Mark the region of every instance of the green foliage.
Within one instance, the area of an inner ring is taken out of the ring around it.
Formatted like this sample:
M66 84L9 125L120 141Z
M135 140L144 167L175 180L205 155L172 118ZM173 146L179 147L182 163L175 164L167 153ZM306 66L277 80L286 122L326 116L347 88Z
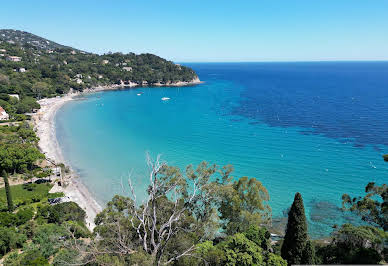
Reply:
M258 246L252 241L248 239L241 233L238 233L233 236L229 237L224 243L220 244L220 249L224 252L225 256L224 265L264 265L264 259L262 253L262 249Z
M74 250L66 249L61 249L56 255L54 258L52 265L57 266L72 265L76 265L77 263L76 259L79 255L79 253Z
M371 226L355 226L348 224L344 224L338 231L334 232L332 243L326 246L322 246L318 247L316 256L319 263L328 264L379 264L383 259L387 260L388 258L384 253L384 246L388 238L388 234L382 230Z
M55 223L60 224L66 221L70 221L83 222L85 219L86 215L85 211L81 208L74 202L63 202L65 203L60 203L49 207L48 212L48 222L51 223Z
M0 43L0 48L7 50L6 55L14 55L22 57L22 62L13 62L0 59L0 103L12 117L19 114L38 108L35 101L27 100L27 97L37 98L54 96L60 94L67 93L70 89L81 90L101 85L121 84L122 81L126 83L133 82L140 84L144 81L150 84L156 83L167 84L179 81L190 81L197 77L192 69L178 65L151 54L145 54L137 55L133 54L111 53L103 55L82 52L78 50L59 45L52 48L38 36L31 37L29 33L23 32L17 32L21 37L12 45L6 42ZM18 93L21 97L21 101L15 104L14 99L4 96L9 93ZM23 43L21 39L38 39L42 45ZM13 70L25 68L26 72L22 73ZM7 32L6 35L15 35L15 32ZM124 67L131 67L130 71L125 70Z
M360 215L363 220L373 225L376 225L382 228L383 230L388 231L388 185L384 184L378 187L374 182L370 182L365 188L365 192L368 193L363 197L357 197L351 198L349 195L345 194L342 197L343 205L343 209L351 211Z
M34 211L32 207L24 207L26 208L19 209L16 214L17 220L17 221L16 225L18 226L24 224L32 219L34 215Z
M36 185L34 190L29 190L23 185L15 185L11 187L14 205L19 206L29 204L33 202L37 202L45 200L49 197L49 190L51 189L52 185L48 183L43 183L41 184L34 184ZM5 202L6 202L5 188L0 188L0 203Z
M266 251L270 249L271 244L270 237L271 236L268 230L264 227L260 227L255 224L251 224L247 230L248 231L243 232L243 233L246 237L264 250Z
M36 234L32 237L32 244L29 248L35 249L39 249L42 255L46 258L48 258L58 252L61 246L62 246L61 239L68 237L68 231L64 227L54 224L46 224L37 228Z
M244 232L246 233L238 233L232 236L214 246L210 240L197 245L196 254L202 259L196 263L208 265L253 265L284 266L288 263L279 256L264 250L256 243L245 236L252 233Z
M311 257L313 254L312 250L306 250L306 247L310 249L311 245L307 245L308 241L307 225L306 220L304 206L302 197L300 193L296 193L295 196L294 201L288 214L288 221L286 229L286 232L281 250L281 256L287 260L288 264L304 264L314 260L315 259Z
M315 264L315 256L316 258L315 252L315 248L311 241L307 241L305 249L303 255L303 263L308 264L310 265Z
M24 143L22 144L5 144L0 146L0 168L4 169L8 172L13 173L11 172L23 173L34 168L36 161L40 159L44 159L44 155L38 150L36 146L28 143Z
M352 197L345 193L342 197L342 204L344 210L349 210L357 214L365 221L373 225L376 225L380 227L385 231L388 231L388 185L384 184L378 187L374 182L370 182L365 188L365 192L368 193L363 197ZM383 155L384 160L388 162L388 155Z
M21 247L22 244L26 239L24 235L17 233L11 228L4 227L0 226L0 256L4 255L12 249L14 248Z
M11 212L12 212L14 208L13 204L11 191L10 188L8 179L8 175L4 169L2 172L3 180L4 178L5 190L7 199L8 211Z
M222 189L220 190L221 200L219 211L221 214L221 218L224 222L224 228L229 235L234 233L246 231L250 225L255 224L258 226L269 221L271 210L267 203L269 200L269 196L268 192L261 182L254 178L243 177L231 184L223 183Z
M44 266L49 265L48 260L44 257L40 251L41 250L30 250L23 254L19 257L19 265L28 266Z

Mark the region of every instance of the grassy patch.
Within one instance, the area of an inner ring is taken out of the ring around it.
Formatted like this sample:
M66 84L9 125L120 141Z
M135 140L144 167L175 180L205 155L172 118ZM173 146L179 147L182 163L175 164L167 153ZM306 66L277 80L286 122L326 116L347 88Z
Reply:
M39 202L50 197L49 191L53 185L48 183L44 183L42 184L31 184L27 185L27 186L23 184L19 185L11 186L11 191L14 205L18 206L30 204L35 202ZM5 189L1 187L0 192L0 205L6 205L6 196Z

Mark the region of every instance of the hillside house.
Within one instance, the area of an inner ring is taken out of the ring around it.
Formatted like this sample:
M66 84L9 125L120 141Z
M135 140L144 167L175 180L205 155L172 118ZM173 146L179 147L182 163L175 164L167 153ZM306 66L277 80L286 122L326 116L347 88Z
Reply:
M18 99L19 101L20 99L20 98L18 94L8 94L9 97L13 97Z
M9 116L4 109L0 106L0 120L9 120Z
M8 56L7 55L6 60L15 62L19 62L23 59L21 57L15 56Z
M104 65L109 63L109 61L107 60L102 60L102 64Z
M122 69L126 71L130 71L128 72L132 71L132 67L123 67Z
M26 72L26 69L24 68L20 68L19 67L18 72L22 73Z
M5 53L6 51L6 49L0 49L1 54L2 53Z

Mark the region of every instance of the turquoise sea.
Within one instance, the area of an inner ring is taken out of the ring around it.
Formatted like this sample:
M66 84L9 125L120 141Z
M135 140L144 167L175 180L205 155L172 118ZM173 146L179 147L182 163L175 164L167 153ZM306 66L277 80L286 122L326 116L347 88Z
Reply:
M153 156L161 153L164 160L183 169L188 163L197 164L204 160L221 165L234 164L234 177L248 176L258 178L269 189L273 218L281 218L285 216L296 192L301 192L304 199L311 234L315 237L325 236L331 232L331 225L352 221L352 217L343 214L339 209L342 194L362 195L366 184L370 181L381 183L388 181L388 164L382 160L382 154L388 153L388 62L317 62L313 63L206 63L186 64L194 69L204 83L196 86L184 87L142 88L95 93L68 103L59 110L56 117L57 137L67 162L79 173L81 179L100 202L105 204L115 194L124 192L120 183L125 183L130 173L138 190L145 189L147 182L145 155L148 150ZM170 97L169 101L162 101L161 97Z

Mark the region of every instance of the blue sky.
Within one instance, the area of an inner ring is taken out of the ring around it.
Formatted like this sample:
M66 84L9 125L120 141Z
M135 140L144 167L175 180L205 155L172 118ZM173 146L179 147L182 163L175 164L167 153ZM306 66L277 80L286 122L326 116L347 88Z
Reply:
M25 30L57 42L91 52L101 53L113 51L142 53L149 52L174 61L295 61L326 60L388 60L388 0L382 0L257 0L223 1L213 0L113 0L109 1L91 0L42 1L38 0L1 1L0 8L0 28L8 28Z

